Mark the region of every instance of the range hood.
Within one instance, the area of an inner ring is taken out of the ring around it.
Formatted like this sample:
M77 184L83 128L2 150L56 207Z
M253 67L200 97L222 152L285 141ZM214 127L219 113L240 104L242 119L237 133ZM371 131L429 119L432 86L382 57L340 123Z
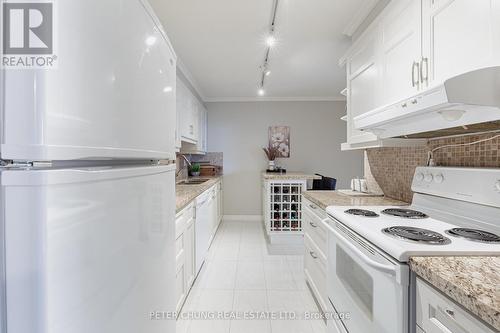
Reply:
M372 132L380 138L390 138L463 126L500 120L500 66L495 66L472 71L449 79L443 83L421 92L416 95L396 103L378 108L354 118L354 127L359 130Z

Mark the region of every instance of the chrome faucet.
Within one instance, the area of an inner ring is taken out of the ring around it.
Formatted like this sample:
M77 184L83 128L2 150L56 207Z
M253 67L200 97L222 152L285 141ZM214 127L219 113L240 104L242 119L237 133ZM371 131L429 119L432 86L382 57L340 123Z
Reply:
M192 165L188 158L185 155L181 154L180 157L182 157L185 161L187 165L187 166L191 167ZM179 170L178 172L177 170L176 177L181 173L184 168L185 167L183 167L179 169Z

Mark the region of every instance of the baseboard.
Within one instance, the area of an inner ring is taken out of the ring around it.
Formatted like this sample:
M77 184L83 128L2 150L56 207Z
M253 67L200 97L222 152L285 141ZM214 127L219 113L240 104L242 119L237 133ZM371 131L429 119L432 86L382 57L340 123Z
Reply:
M223 217L223 221L246 221L259 222L263 221L263 216L261 215L224 215Z

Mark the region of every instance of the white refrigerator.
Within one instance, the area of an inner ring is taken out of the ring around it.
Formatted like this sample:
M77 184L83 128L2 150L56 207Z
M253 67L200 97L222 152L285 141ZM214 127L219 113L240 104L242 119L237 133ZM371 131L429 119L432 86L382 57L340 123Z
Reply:
M150 320L150 312L175 310L174 234L175 206L175 106L176 56L160 24L145 0L87 0L83 1L56 1L58 68L47 70L1 70L0 175L1 188L0 215L0 333L175 333L175 320Z

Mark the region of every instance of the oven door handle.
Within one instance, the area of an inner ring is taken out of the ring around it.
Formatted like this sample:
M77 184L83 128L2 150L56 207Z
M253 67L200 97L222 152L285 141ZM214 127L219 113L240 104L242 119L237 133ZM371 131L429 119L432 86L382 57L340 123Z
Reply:
M338 232L332 228L330 228L330 232L332 232L335 236L338 239L348 248L353 252L365 263L369 266L377 270L388 274L393 276L397 276L397 270L395 266L389 265L384 265L377 262L370 258L362 252L355 246L347 240Z

